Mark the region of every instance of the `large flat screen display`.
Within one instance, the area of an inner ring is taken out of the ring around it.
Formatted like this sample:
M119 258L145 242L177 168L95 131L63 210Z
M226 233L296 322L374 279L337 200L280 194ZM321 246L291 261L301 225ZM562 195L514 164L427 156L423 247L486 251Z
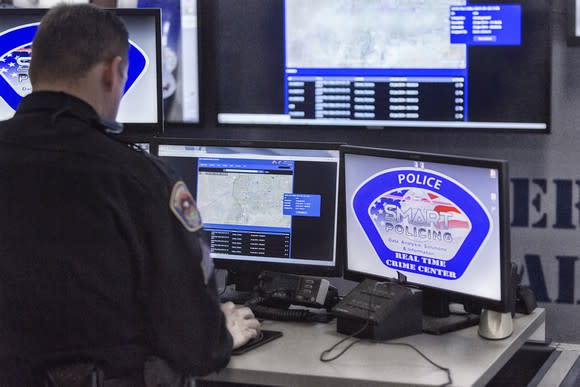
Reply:
M114 10L125 24L129 32L130 44L128 77L116 120L123 123L128 131L146 132L150 133L159 132L163 129L163 112L161 99L160 40L160 11L152 9L147 10L133 9L131 10ZM32 91L28 73L32 42L42 16L46 13L46 9L7 9L0 9L0 119L4 120L12 117L21 99Z
M361 1L357 0L215 0L218 86L218 123L227 124L309 125L374 127L406 127L532 131L547 131L550 113L549 92L550 30L548 0L505 1L425 0L394 1L390 0Z

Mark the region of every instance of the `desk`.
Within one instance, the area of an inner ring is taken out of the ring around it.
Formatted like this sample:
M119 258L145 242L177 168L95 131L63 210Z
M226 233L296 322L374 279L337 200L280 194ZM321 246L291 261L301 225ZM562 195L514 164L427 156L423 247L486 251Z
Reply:
M345 336L337 333L335 323L325 324L289 323L265 321L262 328L283 331L284 336L242 355L233 357L226 369L204 378L205 380L255 384L297 386L380 386L441 385L447 381L446 373L432 366L411 348L362 341L352 347L341 357L329 363L324 363L319 360L320 353ZM514 319L514 332L509 338L498 341L490 341L477 336L477 326L439 336L423 334L397 339L392 341L412 344L428 357L442 366L450 368L454 386L485 386L531 335L544 328L545 309L536 309L531 315L517 315Z

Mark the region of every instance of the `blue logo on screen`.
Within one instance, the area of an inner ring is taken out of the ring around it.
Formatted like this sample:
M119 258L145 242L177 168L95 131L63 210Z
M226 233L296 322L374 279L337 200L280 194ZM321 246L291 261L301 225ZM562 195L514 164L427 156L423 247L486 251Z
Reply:
M32 89L28 75L28 70L30 61L32 41L40 23L33 23L6 30L0 34L0 97L14 110L16 110L21 99L32 91ZM128 91L146 71L149 65L149 60L142 49L130 40L130 45L128 57L129 61L128 75L124 93Z
M449 280L455 280L461 277L487 239L492 227L491 217L474 194L451 178L430 170L409 168L385 170L373 176L363 183L355 192L352 199L352 207L360 224L382 263L389 268Z

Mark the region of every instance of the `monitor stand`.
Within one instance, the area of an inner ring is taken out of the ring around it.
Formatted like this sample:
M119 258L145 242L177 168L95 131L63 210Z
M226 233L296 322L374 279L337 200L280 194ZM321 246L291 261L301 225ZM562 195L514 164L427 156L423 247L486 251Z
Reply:
M256 288L258 284L258 279L260 272L256 271L235 271L227 270L227 274L224 291L220 295L220 301L223 302L231 301L237 304L243 304L255 297L256 293Z
M500 340L509 337L513 332L513 320L510 312L505 313L484 309L483 309L479 326L478 332L481 337L492 340Z
M450 301L447 295L441 292L427 289L423 291L423 332L438 335L476 325L480 322L480 318L479 314L469 313L454 314L450 313Z

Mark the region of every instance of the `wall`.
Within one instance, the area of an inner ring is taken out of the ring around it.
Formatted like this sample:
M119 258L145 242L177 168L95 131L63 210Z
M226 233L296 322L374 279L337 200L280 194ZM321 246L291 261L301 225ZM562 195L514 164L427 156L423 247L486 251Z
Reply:
M552 69L552 121L550 134L463 132L419 130L408 131L400 130L327 129L216 128L208 113L204 118L205 123L199 128L174 127L167 130L167 135L210 138L239 138L246 139L336 141L354 144L506 159L510 164L512 198L511 259L526 268L525 282L531 285L540 300L540 306L547 309L547 333L554 341L580 343L580 326L576 323L580 318L580 291L574 279L579 271L577 262L580 255L580 140L577 127L580 123L580 47L569 47L566 43L566 0L553 0L551 16L553 28ZM211 88L205 87L201 94L212 110L211 102L214 97ZM204 68L212 67L211 55L205 55ZM211 48L205 47L205 53L211 53Z

